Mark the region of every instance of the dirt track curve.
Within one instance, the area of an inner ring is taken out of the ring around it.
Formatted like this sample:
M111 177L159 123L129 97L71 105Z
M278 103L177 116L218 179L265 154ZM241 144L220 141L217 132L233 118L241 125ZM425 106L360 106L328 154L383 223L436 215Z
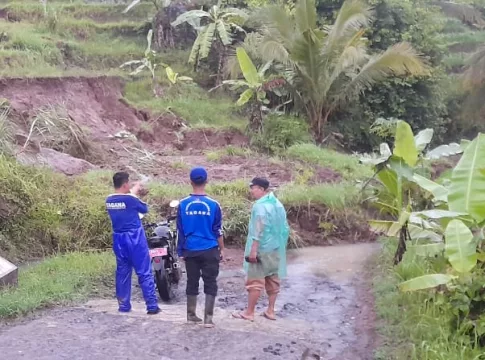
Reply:
M66 359L76 360L127 359L173 359L229 359L233 360L300 359L305 352L308 359L371 360L374 342L372 299L370 292L365 286L365 264L378 248L377 244L367 243L320 248L307 248L292 252L289 257L288 277L283 284L282 292L277 302L278 321L271 322L258 316L254 323L231 318L231 312L243 308L246 300L243 284L244 276L239 267L226 265L220 275L220 289L215 315L216 329L209 329L185 324L185 306L182 286L177 291L177 298L174 303L161 305L163 312L156 316L147 316L138 294L133 302L134 310L128 314L118 314L115 299L96 299L79 306L48 311L35 318L0 327L0 340L1 358L10 360L23 359L49 360ZM203 296L200 296L199 312L202 312ZM266 298L257 311L262 311Z

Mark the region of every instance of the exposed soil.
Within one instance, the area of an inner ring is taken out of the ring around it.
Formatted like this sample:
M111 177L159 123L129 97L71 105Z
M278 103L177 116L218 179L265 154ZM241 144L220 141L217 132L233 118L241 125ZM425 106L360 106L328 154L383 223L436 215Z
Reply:
M437 160L432 163L432 171L431 176L432 180L436 180L438 178L446 171L452 169L456 166L459 161L461 157L461 155L454 155L438 160Z
M292 225L306 245L333 245L343 242L348 243L371 242L375 240L377 236L369 227L366 221L366 216L363 210L360 212L355 209L347 212L345 210L339 211L331 210L322 206L304 206L300 207L291 207L287 209L288 213L288 218Z
M447 46L450 53L470 53L474 52L478 48L479 44L475 43L458 43Z
M191 129L172 113L152 114L148 111L134 109L122 97L123 81L116 77L64 77L66 78L4 79L0 80L0 98L6 98L10 103L12 113L16 126L15 138L18 146L18 160L24 163L48 166L67 175L77 175L94 168L125 169L171 183L185 183L188 169L196 165L206 166L213 181L228 181L256 176L266 176L277 186L294 180L303 164L295 162L275 162L268 158L259 155L250 157L234 156L226 156L217 161L209 161L204 154L207 150L221 149L230 145L237 147L248 147L248 138L236 130ZM68 115L82 130L90 142L90 154L80 155L75 158L69 155L53 156L52 150L47 150L42 138L31 137L24 150L33 118L46 106L60 106L66 109ZM314 167L308 182L314 183L339 181L340 175L330 169Z
M115 299L97 299L80 306L49 311L36 318L0 327L0 347L5 358L12 359L106 359L246 359L297 359L372 360L375 341L373 303L372 298L366 286L364 266L378 248L378 244L359 244L320 248L308 248L291 252L289 258L288 276L283 282L282 289L277 302L277 321L269 321L258 315L254 323L233 319L231 313L245 307L244 273L240 271L241 252L228 254L236 259L225 264L219 278L220 289L215 314L216 329L209 329L185 325L185 298L182 284L173 303L161 305L163 312L156 316L147 316L137 290L134 295L133 312L123 315L118 313ZM263 296L257 310L260 314L268 302ZM202 312L203 296L199 296L198 313Z

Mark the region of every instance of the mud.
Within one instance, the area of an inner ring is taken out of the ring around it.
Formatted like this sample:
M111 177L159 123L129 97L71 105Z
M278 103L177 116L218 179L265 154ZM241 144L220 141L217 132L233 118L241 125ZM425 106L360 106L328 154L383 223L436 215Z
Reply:
M348 243L371 242L377 238L376 234L369 227L367 221L369 214L363 209L352 209L352 211L331 209L321 205L313 205L315 206L291 207L287 208L288 217L293 229L297 232L306 246L315 245L335 245L343 242Z
M307 168L304 164L284 161L277 163L264 156L244 157L233 156L224 158L219 161L208 161L204 153L210 149L220 149L228 146L245 147L249 145L248 137L236 130L192 129L179 118L169 112L162 114L153 114L146 110L135 109L123 99L123 80L116 77L63 77L65 78L0 79L0 97L9 100L12 117L14 121L18 160L31 165L47 166L56 171L69 175L81 174L93 168L104 168L135 171L169 183L186 183L187 169L196 165L206 166L214 181L230 181L243 178L251 178L256 175L269 177L276 186L293 181L298 175L298 168ZM82 130L92 148L89 157L77 158L67 154L58 157L48 156L41 138L32 137L24 150L31 123L40 110L47 106L60 106L66 110L67 114ZM334 182L340 180L340 175L330 169L319 167L313 167L308 183ZM133 135L127 138L118 138L121 131Z
M156 316L147 316L137 293L133 302L133 311L128 314L118 314L115 299L97 299L80 306L49 311L36 319L0 327L0 346L3 358L10 359L153 359L301 359L304 352L308 359L371 360L374 340L372 300L365 286L364 264L377 251L378 245L370 243L320 248L308 248L292 251L289 256L288 278L284 281L282 291L277 302L277 321L269 321L258 315L254 323L231 318L231 312L245 307L244 275L240 269L240 252L229 254L233 259L225 264L220 275L220 289L215 315L216 329L210 329L186 325L183 286L176 291L177 297L173 304L161 304L163 312ZM258 310L259 314L266 304L266 299L262 298ZM199 296L199 314L202 310L203 296Z

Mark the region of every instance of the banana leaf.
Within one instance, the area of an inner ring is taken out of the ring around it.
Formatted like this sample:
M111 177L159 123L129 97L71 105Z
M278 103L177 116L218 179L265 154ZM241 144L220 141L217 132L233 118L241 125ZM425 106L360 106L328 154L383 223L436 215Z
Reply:
M448 194L449 190L445 187L439 184L420 175L415 173L412 180L414 182L422 188L427 191L431 193L436 201L448 202Z
M404 121L399 120L397 124L396 130L395 141L395 145L393 153L394 155L402 158L410 167L414 167L418 160L418 151L416 147L415 139L411 128L409 124Z
M399 289L403 292L409 292L421 290L434 288L440 285L445 285L455 278L455 276L444 274L430 274L411 279L400 284Z
M255 66L244 49L245 48L239 47L236 50L239 65L244 77L248 83L250 87L255 87L261 85L259 80L259 75Z
M445 253L454 270L461 273L466 273L471 271L476 266L477 260L477 255L476 242L470 229L461 221L455 219L449 223L445 231Z
M407 253L411 255L415 254L416 255L426 257L434 257L434 256L443 252L445 247L444 243L431 243L433 244L412 245L407 247Z
M464 152L462 157L452 173L451 184L448 196L449 206L449 210L457 212L466 212L479 223L485 220L485 174L483 170L485 167L485 134L480 133L469 145Z
M429 128L428 128L419 132L415 137L415 142L416 148L418 152L422 152L431 141L433 137L434 131L433 129Z

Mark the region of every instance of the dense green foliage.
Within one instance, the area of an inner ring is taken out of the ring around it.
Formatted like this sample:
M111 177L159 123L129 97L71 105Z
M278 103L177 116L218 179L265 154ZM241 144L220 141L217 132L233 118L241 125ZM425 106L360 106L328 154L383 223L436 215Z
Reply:
M393 0L372 0L367 3L373 7L373 22L363 33L369 53L374 55L400 42L409 42L418 53L423 55L431 69L429 75L418 77L393 77L382 80L342 107L335 108L331 113L323 110L322 121L328 116L330 130L343 134L342 144L356 151L369 151L379 144L379 139L369 132L370 125L378 118L398 118L406 121L416 130L431 126L435 131L434 144L456 140L453 136L469 136L481 126L477 120L481 113L477 111L464 115L462 110L472 108L473 103L465 102L464 92L456 87L457 82L446 71L463 69L467 56L484 40L482 31L474 29L463 19L426 0L412 0L404 2ZM21 22L4 22L0 27L2 45L0 59L4 59L4 73L34 76L38 74L46 75L93 72L119 73L118 66L127 61L139 58L145 46L143 41L150 25L149 18L171 13L171 7L158 6L158 12L151 2L142 2L123 14L124 5L67 4L49 1L46 16L42 4L14 1L4 6L7 17ZM209 65L215 61L215 67L200 66L198 73L185 60L189 58L190 47L182 51L173 49L160 50L161 60L183 76L187 75L203 86L219 81L224 63L231 60L236 47L244 43L244 37L251 38L252 51L248 53L256 65L264 65L262 60L268 53L269 46L259 47L256 34L264 36L269 23L260 10L257 17L249 16L249 22L244 22L246 15L255 10L275 4L290 17L299 15L294 1L223 1L220 8L215 9L210 1L199 1L204 12L188 11L178 21L167 15L165 27L189 21L193 39L199 39L192 48L198 51L203 48L202 56L196 62L206 57ZM312 118L306 109L311 96L304 88L288 86L278 91L269 86L267 93L270 103L269 108L293 112L303 118ZM318 0L316 4L318 28L334 23L344 1ZM143 101L157 110L162 107L148 96ZM187 97L181 96L185 103L181 108L181 116L188 117L183 108L191 104ZM270 73L281 74L282 67L273 63ZM246 116L252 118L256 108L249 103ZM161 67L156 77L163 85L165 76ZM213 59L208 54L212 52L219 54L222 45L225 51ZM474 3L478 15L483 8L481 3ZM207 29L211 35L202 43L202 36ZM469 49L454 49L461 44ZM190 56L191 61L195 61L196 52ZM103 45L108 42L113 45L107 48ZM337 88L343 87L340 80ZM301 95L292 94L292 89ZM195 9L187 5L187 10ZM349 74L350 67L344 73ZM329 83L323 80L317 83Z
M414 136L408 124L400 120L396 128L394 148L392 152L385 145L381 145L381 158L365 160L375 164L378 178L381 184L369 199L386 213L394 216L394 220L384 220L370 221L375 230L393 238L389 243L396 244L393 239L398 239L394 260L395 267L385 281L401 280L399 287L403 294L391 293L380 293L379 304L387 303L389 296L413 318L415 324L422 326L431 325L433 330L424 332L419 328L412 328L407 318L397 326L393 324L396 308L393 304L387 313L381 309L381 315L391 323L384 329L391 330L393 336L402 335L403 344L394 344L399 350L397 359L444 359L453 358L460 354L460 359L479 359L485 345L485 301L483 289L483 273L485 257L483 251L483 225L485 218L485 208L483 204L483 186L485 179L482 169L484 165L485 137L480 133L471 143L462 143L463 155L446 182L440 183L429 180L417 172L417 166L426 155L422 153L431 140L432 130L425 130ZM418 201L425 192L428 202Z

